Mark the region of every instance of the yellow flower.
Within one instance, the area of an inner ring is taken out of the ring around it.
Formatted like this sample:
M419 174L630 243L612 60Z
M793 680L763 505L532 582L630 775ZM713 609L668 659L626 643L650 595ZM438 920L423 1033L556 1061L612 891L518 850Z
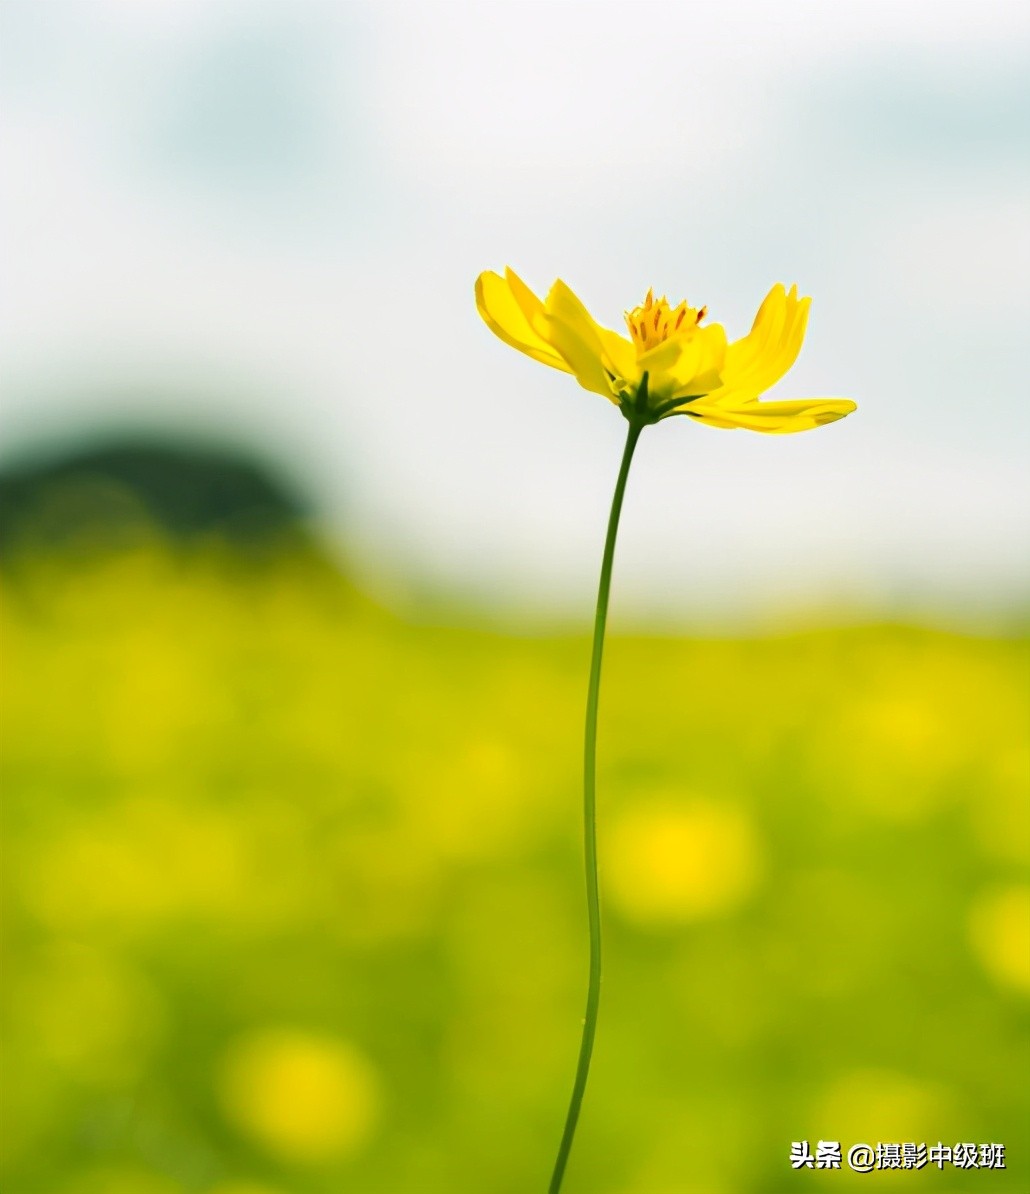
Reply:
M780 283L773 287L761 305L749 334L729 344L721 324L702 325L707 309L689 307L684 301L675 307L649 291L643 304L624 314L630 337L600 326L564 281L555 281L543 303L510 268L503 276L487 271L476 280L476 297L479 314L500 339L537 360L573 375L584 388L608 397L634 423L649 424L679 413L720 428L742 427L768 433L787 433L809 429L841 418L857 408L851 400L822 398L760 403L759 397L793 366L804 338L810 299L798 297L796 285L788 293Z

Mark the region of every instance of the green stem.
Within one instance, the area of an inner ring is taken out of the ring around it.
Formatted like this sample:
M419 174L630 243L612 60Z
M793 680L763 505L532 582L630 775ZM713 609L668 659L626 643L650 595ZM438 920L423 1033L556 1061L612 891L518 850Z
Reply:
M596 831L596 755L597 721L601 668L614 552L625 487L633 455L643 424L631 419L611 507L601 568L595 617L586 716L584 751L584 846L589 935L589 977L585 1019L574 1085L562 1137L549 1187L549 1194L559 1194L575 1133L588 1076L596 1030L601 985L601 934Z

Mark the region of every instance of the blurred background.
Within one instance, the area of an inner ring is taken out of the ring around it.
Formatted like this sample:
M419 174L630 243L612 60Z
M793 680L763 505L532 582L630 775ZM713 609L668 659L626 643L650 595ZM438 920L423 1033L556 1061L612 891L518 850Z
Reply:
M670 420L643 439L623 516L601 716L600 810L607 958L596 1063L566 1187L570 1194L761 1194L891 1183L946 1192L1027 1189L1030 792L1025 332L1030 315L1030 16L1016 3L488 3L233 3L228 0L6 0L1 11L3 312L0 474L4 674L5 1189L17 1194L394 1194L411 1191L517 1194L545 1188L572 1079L587 972L580 847L580 737L596 570L624 428L608 403L506 348L477 319L471 289L478 272L510 264L540 291L560 274L610 327L652 286L743 335L773 281L815 296L806 348L775 396L852 396L859 413L814 435L764 437ZM1005 1172L793 1173L791 1141L1006 1143Z

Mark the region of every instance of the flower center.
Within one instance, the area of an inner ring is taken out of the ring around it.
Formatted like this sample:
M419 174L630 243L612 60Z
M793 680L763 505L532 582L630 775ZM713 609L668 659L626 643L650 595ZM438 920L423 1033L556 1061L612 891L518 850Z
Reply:
M640 354L667 340L670 336L691 333L706 315L707 307L696 309L688 306L685 300L672 309L665 296L656 301L650 288L643 304L624 314L633 341Z

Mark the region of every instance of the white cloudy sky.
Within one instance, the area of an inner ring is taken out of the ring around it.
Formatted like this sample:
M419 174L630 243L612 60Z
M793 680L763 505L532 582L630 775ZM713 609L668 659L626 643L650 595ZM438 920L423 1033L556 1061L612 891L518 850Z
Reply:
M332 531L349 541L369 582L390 593L415 580L445 593L504 595L512 605L588 608L624 423L606 401L505 348L477 319L471 293L477 272L509 263L540 289L560 274L613 326L650 286L700 305L740 335L772 281L797 282L814 297L808 343L777 396L850 395L861 409L845 422L794 438L725 433L670 419L644 437L627 501L618 580L622 610L713 615L827 601L953 611L1009 608L1028 592L1026 327L1030 324L1030 9L1016 3L939 0L674 3L231 3L218 0L8 0L3 9L3 437L7 455L121 426L215 433L274 453L316 498Z

